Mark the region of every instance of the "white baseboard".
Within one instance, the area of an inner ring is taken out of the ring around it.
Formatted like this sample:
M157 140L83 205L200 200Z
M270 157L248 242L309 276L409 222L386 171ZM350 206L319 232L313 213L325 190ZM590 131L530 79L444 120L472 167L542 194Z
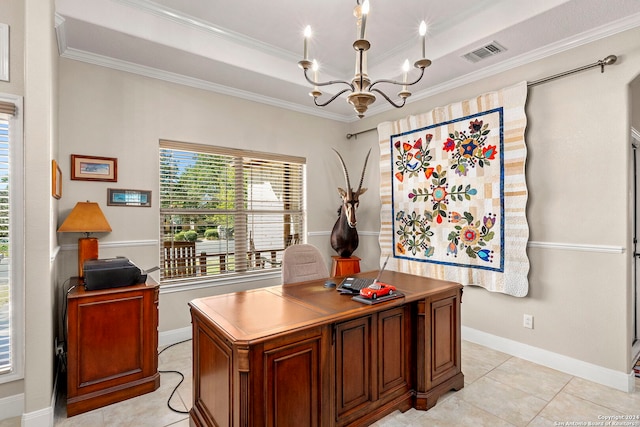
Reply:
M158 344L160 348L183 341L187 340L192 338L192 327L185 327L183 328L161 332L159 334Z
M23 414L21 424L24 427L53 427L54 423L54 410L52 407L48 407L32 412Z
M54 427L54 416L57 398L59 372L56 372L54 380L53 391L51 401L51 406L40 410L28 413L23 413L24 405L24 393L0 399L0 420L21 416L21 426L26 427Z
M10 396L0 399L0 415L0 420L21 416L23 412L24 404L24 393L14 395Z
M461 330L463 340L473 342L550 368L600 384L626 392L633 392L635 388L635 378L633 373L624 373L559 354L501 337L463 326Z

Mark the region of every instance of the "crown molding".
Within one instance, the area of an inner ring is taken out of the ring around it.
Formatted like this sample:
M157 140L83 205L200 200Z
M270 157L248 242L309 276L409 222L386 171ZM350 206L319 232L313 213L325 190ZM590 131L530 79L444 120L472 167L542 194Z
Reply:
M62 16L55 12L54 20L55 18L54 24L56 35L58 50L59 55L62 55L68 48L66 36L66 29L65 24L66 22L63 16Z
M68 47L61 55L61 57L143 76L181 85L187 86L247 100L294 111L301 113L341 122L348 122L350 117L314 107L308 107L274 98L261 95L251 92L238 89L187 76L108 57Z
M321 108L301 105L190 77L128 62L67 47L65 42L64 19L56 17L56 31L58 35L58 47L62 57L148 77L243 99L318 117L345 123L353 123L361 120L354 114L348 115L330 112ZM511 59L482 69L414 93L407 101L407 105L439 94L548 57L640 26L640 13L593 29L571 38L565 39ZM147 11L184 24L195 26L219 37L229 38L238 43L254 48L264 49L281 58L297 61L291 53L261 42L203 22L195 18L173 13L168 9L159 7L156 3L148 0L110 0ZM393 110L393 106L381 102L376 106L370 107L367 114L369 117Z
M223 27L212 24L197 17L192 16L171 8L160 5L150 0L110 0L112 1L170 21L196 29L205 32L209 35L233 43L279 58L289 63L296 64L301 59L299 53L295 53L233 31ZM325 65L323 68L328 75L341 75L340 71Z
M562 40L511 59L479 70L415 93L407 100L407 104L421 100L492 76L569 50L640 26L640 13L639 13L582 33L574 37ZM369 116L390 110L394 107L382 104L369 108L368 112ZM349 122L355 122L359 120L356 116Z

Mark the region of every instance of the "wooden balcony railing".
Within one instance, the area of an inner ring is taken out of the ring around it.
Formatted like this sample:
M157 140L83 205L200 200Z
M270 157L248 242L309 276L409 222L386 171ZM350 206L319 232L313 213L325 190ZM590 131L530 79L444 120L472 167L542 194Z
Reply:
M219 274L235 270L235 252L209 253L202 251L197 254L194 242L164 242L162 257L162 278L166 279L196 277ZM285 248L276 248L278 249L250 250L246 252L247 262L247 270L251 270L280 267L281 263L278 259L278 254L283 252Z

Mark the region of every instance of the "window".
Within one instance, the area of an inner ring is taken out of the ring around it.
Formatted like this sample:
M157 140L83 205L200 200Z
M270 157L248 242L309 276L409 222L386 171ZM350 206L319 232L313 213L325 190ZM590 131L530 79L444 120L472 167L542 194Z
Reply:
M176 282L183 280L209 280L213 278L262 273L268 270L280 268L282 251L291 244L297 243L304 234L305 221L304 200L304 158L160 140L160 235L161 283Z
M22 312L22 261L21 250L23 246L22 237L22 186L21 173L23 169L22 158L22 129L21 120L18 116L21 104L21 99L0 94L0 382L12 381L22 377Z

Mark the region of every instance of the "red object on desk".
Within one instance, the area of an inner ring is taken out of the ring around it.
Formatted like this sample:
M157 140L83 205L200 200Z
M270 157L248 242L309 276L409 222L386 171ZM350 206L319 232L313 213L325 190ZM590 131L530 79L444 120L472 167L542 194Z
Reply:
M344 276L359 273L360 271L360 258L353 256L346 258L347 257L332 256L333 262L332 261L331 277L340 276Z

